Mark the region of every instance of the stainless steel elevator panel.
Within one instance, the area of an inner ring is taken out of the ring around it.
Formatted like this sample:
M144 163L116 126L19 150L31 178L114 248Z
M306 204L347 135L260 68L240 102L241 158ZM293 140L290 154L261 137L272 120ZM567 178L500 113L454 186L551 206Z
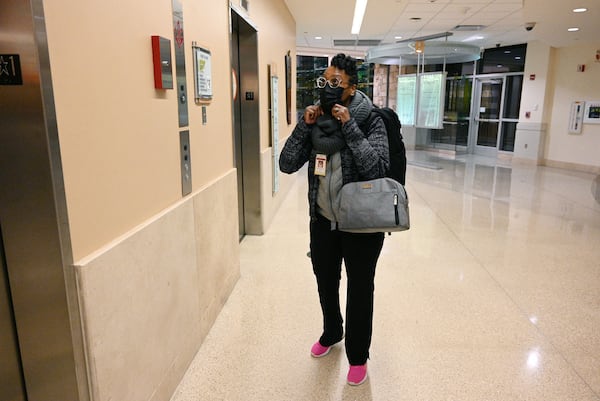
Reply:
M7 84L0 84L0 221L4 246L7 275L11 296L23 374L28 400L89 400L75 292L67 290L67 286L75 287L69 270L72 262L56 120L42 0L0 0L0 55L19 55L22 83L12 80Z
M191 158L190 145L189 130L184 130L180 132L180 149L181 169L181 173L182 195L185 196L191 193L192 189L192 181Z
M4 253L1 235L0 236L0 399L4 401L26 401L25 389L23 380L15 326L10 291L8 284Z
M185 127L189 125L188 110L188 104L185 62L185 48L183 22L183 11L181 2L178 0L172 0L173 15L175 59L176 81L178 100L178 109L179 127Z

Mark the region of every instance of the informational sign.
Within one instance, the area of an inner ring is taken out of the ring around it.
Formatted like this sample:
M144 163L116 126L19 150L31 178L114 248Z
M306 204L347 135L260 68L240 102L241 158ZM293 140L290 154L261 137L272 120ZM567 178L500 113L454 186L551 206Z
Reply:
M397 105L397 113L403 126L414 126L421 128L441 129L443 125L444 90L445 92L446 72L435 72L431 73L399 75L398 80Z
M443 112L445 91L446 73L438 72L432 73L421 74L419 78L419 104L417 114L417 127L436 129L443 129Z
M198 101L208 100L212 99L213 94L212 87L211 64L211 55L210 51L193 44L194 64L195 90L195 100Z
M403 126L415 126L415 112L416 90L416 74L410 74L408 75L399 75L398 78L397 101L397 113Z
M584 114L583 123L588 124L600 124L600 100L595 101L586 101Z
M273 194L277 193L279 188L279 152L278 148L279 130L279 124L278 117L279 113L278 108L278 76L274 75L271 75L271 114L271 125L272 145L273 167ZM273 74L274 67L272 66L271 73Z
M20 58L18 54L0 54L0 85L23 85L22 75L21 70L20 62Z

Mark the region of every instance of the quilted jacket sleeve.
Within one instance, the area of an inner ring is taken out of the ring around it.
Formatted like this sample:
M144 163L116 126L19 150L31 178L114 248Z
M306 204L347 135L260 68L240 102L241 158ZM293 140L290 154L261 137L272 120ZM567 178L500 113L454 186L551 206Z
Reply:
M279 161L279 167L282 172L290 174L299 170L309 159L312 149L312 145L310 135L312 127L307 125L304 120L300 120L287 140L280 154Z

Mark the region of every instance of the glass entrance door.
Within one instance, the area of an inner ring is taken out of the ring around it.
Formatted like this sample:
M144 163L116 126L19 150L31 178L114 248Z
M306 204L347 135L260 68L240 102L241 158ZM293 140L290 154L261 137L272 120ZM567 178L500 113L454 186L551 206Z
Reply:
M488 155L495 155L497 151L502 101L503 78L498 78L494 79L477 79L477 91L478 107L475 108L473 129L476 133L475 137L476 141L475 146L474 153Z
M519 115L523 78L521 74L489 78L478 78L476 82L475 107L473 114L472 134L473 142L470 147L473 153L489 156L495 156L498 151L507 152L513 152L516 131Z

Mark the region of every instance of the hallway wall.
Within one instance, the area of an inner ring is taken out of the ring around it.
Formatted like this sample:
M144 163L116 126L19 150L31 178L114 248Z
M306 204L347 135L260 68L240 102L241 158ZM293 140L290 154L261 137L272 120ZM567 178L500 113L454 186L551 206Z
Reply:
M45 4L52 71L74 258L79 260L177 201L181 196L177 103L175 90L154 90L151 35L159 35L169 39L174 50L171 0L135 0L88 3L57 0ZM197 190L233 167L231 124L231 103L228 2L203 0L183 3L183 12L188 98L193 100L192 40L212 51L213 99L207 106L207 124L201 124L201 106L188 101L193 191Z
M598 154L600 147L600 124L584 124L581 134L568 134L568 123L572 101L600 101L600 63L595 61L596 52L600 47L600 41L596 44L575 46L554 49L551 61L553 68L552 80L554 92L548 130L548 140L545 156L545 164L556 167L575 168L600 173L600 158ZM578 72L576 67L581 64L586 64L585 72Z

